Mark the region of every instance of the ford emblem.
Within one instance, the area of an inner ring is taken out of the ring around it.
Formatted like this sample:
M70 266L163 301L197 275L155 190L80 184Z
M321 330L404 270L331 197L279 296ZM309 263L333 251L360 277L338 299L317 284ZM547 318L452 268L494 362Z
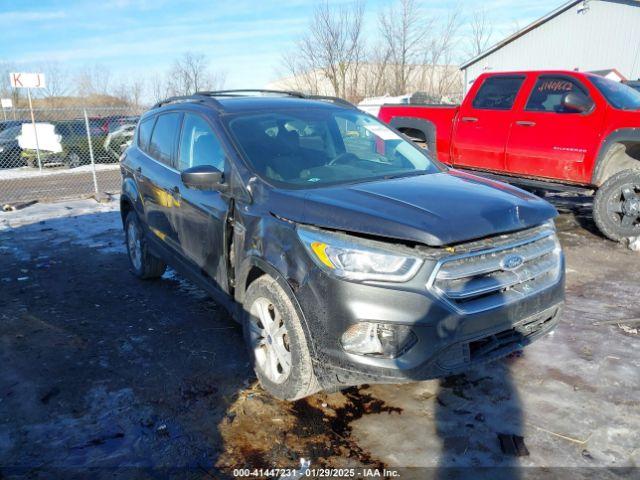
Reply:
M515 254L511 254L504 257L501 262L500 265L502 269L508 271L512 271L520 267L524 263L524 259L521 255Z

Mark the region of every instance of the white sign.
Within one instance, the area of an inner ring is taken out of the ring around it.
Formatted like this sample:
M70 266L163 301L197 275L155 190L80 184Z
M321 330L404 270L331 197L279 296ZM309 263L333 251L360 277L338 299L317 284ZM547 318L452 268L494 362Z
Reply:
M62 152L61 142L61 136L55 133L55 125L48 123L42 123L30 124L24 123L21 128L21 133L17 138L20 148L27 150L27 149L45 151L56 153Z
M45 88L45 75L41 73L10 73L10 78L11 86L15 88Z
M364 125L364 128L370 132L374 135L384 140L397 140L401 138L391 130L387 128L382 125L374 124Z
M2 98L0 101L1 106L3 109L5 108L9 109L13 107L12 100L13 99L7 98Z

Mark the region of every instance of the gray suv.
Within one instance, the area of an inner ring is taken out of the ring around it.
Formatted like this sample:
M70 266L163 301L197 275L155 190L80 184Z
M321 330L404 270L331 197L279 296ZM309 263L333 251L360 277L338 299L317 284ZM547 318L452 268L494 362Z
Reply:
M121 210L132 272L142 279L160 278L168 264L207 290L241 323L250 356L262 386L278 398L294 400L318 391L374 382L401 382L445 376L468 369L472 364L499 358L539 338L556 326L564 296L564 260L553 222L556 212L547 202L517 188L464 173L442 165L395 130L340 99L270 91L219 91L174 98L159 103L141 117L132 143L123 156Z

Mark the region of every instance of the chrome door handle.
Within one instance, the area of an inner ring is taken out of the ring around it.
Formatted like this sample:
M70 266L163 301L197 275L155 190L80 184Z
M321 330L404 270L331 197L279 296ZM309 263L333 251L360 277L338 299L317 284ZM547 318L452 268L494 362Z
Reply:
M516 121L515 124L521 126L532 127L536 125L536 123L532 121Z
M464 122L466 122L473 123L478 121L478 118L474 117L463 117L460 119Z

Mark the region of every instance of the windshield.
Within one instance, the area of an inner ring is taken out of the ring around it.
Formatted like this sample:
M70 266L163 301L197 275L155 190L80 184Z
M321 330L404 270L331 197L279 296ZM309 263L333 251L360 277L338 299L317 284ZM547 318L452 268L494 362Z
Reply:
M256 173L277 185L294 188L304 188L390 177L438 172L440 168L424 152L403 139L386 126L369 116L355 111L312 108L304 110L290 110L272 113L243 115L229 121L229 129Z
M640 92L639 92L628 86L615 81L610 80L603 77L593 76L588 77L596 87L605 97L612 106L619 109L628 110L635 110L640 109Z
M5 129L4 131L0 132L0 139L3 140L13 140L18 136L20 135L21 131L21 126L16 126Z

